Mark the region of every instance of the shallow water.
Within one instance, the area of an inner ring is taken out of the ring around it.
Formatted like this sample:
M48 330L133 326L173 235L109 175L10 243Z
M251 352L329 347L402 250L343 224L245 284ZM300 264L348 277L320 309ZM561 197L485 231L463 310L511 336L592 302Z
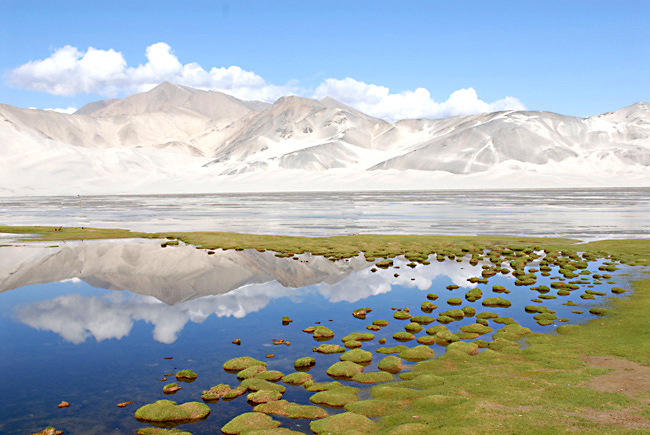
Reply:
M371 272L371 265L361 257L335 262L308 255L293 260L255 251L218 251L214 256L187 246L161 248L157 242L148 240L62 244L58 247L30 246L0 248L0 370L4 375L5 406L0 408L0 434L30 434L50 424L68 434L128 434L145 425L136 421L133 414L138 407L166 397L179 402L199 400L201 391L219 383L237 384L236 377L223 371L222 364L232 357L248 355L268 362L268 368L291 374L295 358L313 355L317 362L311 373L316 381L327 381L326 368L339 359L339 355L314 354L310 348L319 344L301 330L319 321L337 334L329 343L342 344L339 339L350 332L360 332L375 319L387 319L390 325L375 333L376 340L364 343L362 349L373 351L373 362L365 371L376 371L376 364L384 355L375 353L378 338L387 337L386 347L400 344L391 338L409 322L392 319L393 307L409 307L414 315L422 314L419 307L431 291L439 296L433 316L452 307L445 302L475 287L483 289L483 298L500 295L512 301L512 308L484 308L480 300L471 304L463 299L463 306L471 305L479 312L490 311L513 319L536 332L552 332L558 324L542 327L522 308L539 294L524 286L515 286L512 275L496 275L486 284L470 284L467 279L481 274L481 263L471 267L466 256L461 262L449 260L409 268L403 260L395 260L395 268ZM587 308L605 303L614 284L594 284L593 290L605 291L608 295L588 302L578 297L588 284L566 296L542 304L575 323L593 319ZM195 434L220 433L220 428L235 415L252 409L243 396L230 402L211 403L212 414L206 421L182 426ZM171 396L163 395L161 386L176 380L160 381L164 374L190 367L199 374L198 380ZM298 386L287 386L286 400L309 404L309 392ZM308 420L292 420L274 416L283 425L309 434ZM350 313L361 306L374 309L365 320L355 319ZM476 319L466 318L447 325L453 333ZM627 270L623 268L606 281L623 283ZM558 273L555 267L550 277L538 277L537 285L548 285ZM500 283L512 292L507 295L493 293L491 287ZM291 346L273 346L274 338L290 341ZM281 323L281 317L288 314L294 322L284 327ZM361 398L368 396L364 385L353 382L342 382L362 388ZM55 407L63 399L72 404L64 410ZM132 400L134 404L120 410L115 404ZM560 305L569 299L579 304L582 308ZM590 262L589 269L598 274L599 262ZM433 345L437 356L445 352L443 347ZM585 315L571 314L573 309L584 309ZM445 289L451 283L461 287L455 291ZM242 339L241 347L230 343L236 338ZM503 326L490 321L495 332ZM478 337L489 341L490 334ZM264 358L270 352L276 357Z
M121 228L145 231L196 231L203 230L315 236L379 233L386 234L428 234L560 236L588 240L604 238L650 238L650 189L646 188L618 189L515 190L507 191L417 191L395 192L317 192L293 193L179 195L0 198L0 225L70 225Z

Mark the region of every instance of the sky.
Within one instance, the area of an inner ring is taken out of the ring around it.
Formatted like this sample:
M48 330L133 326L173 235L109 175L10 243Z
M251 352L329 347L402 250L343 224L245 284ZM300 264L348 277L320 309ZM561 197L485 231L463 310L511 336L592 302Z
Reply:
M73 112L89 102L144 92L165 81L228 93L238 98L271 102L285 94L319 99L329 96L371 115L386 119L435 118L500 110L542 110L583 117L616 110L639 101L650 102L650 0L496 1L280 1L132 1L113 0L108 2L3 0L0 15L0 104Z

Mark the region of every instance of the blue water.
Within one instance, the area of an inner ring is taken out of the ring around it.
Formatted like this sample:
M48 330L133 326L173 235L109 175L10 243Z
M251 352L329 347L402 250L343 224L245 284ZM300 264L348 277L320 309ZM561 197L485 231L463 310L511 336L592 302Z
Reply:
M134 412L140 406L164 398L180 402L200 400L201 391L219 383L237 384L236 376L222 371L223 363L232 357L248 355L268 362L268 369L291 373L296 358L313 355L318 364L310 371L316 381L329 381L325 371L340 355L314 354L310 348L319 344L301 330L319 321L337 334L331 342L341 344L340 338L351 332L362 332L375 318L388 320L390 325L375 333L376 340L362 344L364 349L373 352L374 361L365 371L376 371L376 364L384 355L374 353L379 346L376 339L387 337L386 347L399 344L390 337L409 322L394 320L392 307L410 307L412 315L422 314L419 307L430 291L438 294L437 309L432 316L452 307L445 302L450 298L463 296L468 289L480 287L484 297L501 296L513 301L512 308L484 308L480 300L471 304L463 299L463 306L472 305L478 312L491 311L509 317L537 332L551 332L558 324L542 327L522 308L539 294L528 287L515 287L512 275L491 277L487 285L471 284L462 278L480 275L481 267L453 261L437 262L432 257L432 264L411 269L402 260L395 263L399 268L370 272L368 268L352 273L335 284L320 283L300 288L286 288L275 282L248 285L223 295L211 295L170 306L152 297L125 290L118 291L96 288L80 280L31 285L0 293L0 372L4 373L2 385L4 404L0 409L0 434L23 434L35 432L50 424L71 434L127 434L147 425L135 421ZM244 396L229 402L209 403L212 413L206 421L181 426L195 434L220 433L220 428L233 417L251 409ZM607 297L586 301L579 299L582 289L543 304L575 323L595 318L586 312L590 306L605 303ZM173 396L164 396L162 386L175 381L172 375L167 382L159 381L163 376L188 367L199 374L197 382L179 384L184 388ZM287 386L286 400L307 403L310 395L303 387ZM284 426L310 434L307 420L292 420L274 416ZM370 307L374 310L363 321L350 314L359 307ZM466 318L447 325L453 333L464 325L474 323L475 319ZM497 284L505 285L512 293L505 295L492 293L491 288ZM623 283L625 268L612 274L612 280ZM609 293L612 285L604 282L593 289ZM291 341L289 346L271 344L276 338ZM537 285L549 285L551 280L538 275ZM294 322L284 327L280 321L285 314ZM59 410L56 405L64 399L72 405ZM117 408L117 402L134 401L127 408ZM459 289L450 292L445 286L455 283L461 285ZM560 305L570 299L583 308ZM591 262L589 269L598 273L599 262ZM444 347L432 346L438 356L444 352ZM571 314L575 308L586 310L584 315ZM230 343L236 338L242 339L241 347ZM368 386L347 382L364 390ZM491 323L495 331L503 325ZM275 354L275 358L264 358L269 353ZM489 341L490 335L478 337Z

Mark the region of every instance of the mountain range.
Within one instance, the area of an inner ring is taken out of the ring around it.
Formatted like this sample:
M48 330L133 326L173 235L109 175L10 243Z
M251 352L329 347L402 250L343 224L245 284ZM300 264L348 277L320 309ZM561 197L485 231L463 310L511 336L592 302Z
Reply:
M198 90L165 82L149 91L127 97L90 103L73 114L0 105L0 196L147 193L194 193L250 191L490 188L529 188L609 186L650 186L650 104L642 102L611 112L585 119L539 111L510 111L437 119L414 119L392 122L372 117L331 98L316 100L295 96L283 97L272 104L256 101L243 101L219 92Z

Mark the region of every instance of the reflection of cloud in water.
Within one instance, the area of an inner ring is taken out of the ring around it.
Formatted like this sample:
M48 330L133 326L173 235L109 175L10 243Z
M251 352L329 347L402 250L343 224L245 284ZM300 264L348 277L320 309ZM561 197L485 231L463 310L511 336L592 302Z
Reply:
M304 290L285 287L276 281L268 283L249 285L224 294L205 296L170 306L153 297L121 292L114 292L101 296L88 297L77 294L64 295L53 299L29 304L17 310L18 317L24 323L37 329L55 332L70 342L81 343L91 337L98 341L109 339L121 339L129 334L135 321L143 321L154 325L153 336L155 340L164 343L173 343L188 322L201 323L211 315L240 318L264 308L274 299L288 297L299 303ZM437 277L446 276L459 286L470 287L467 278L480 274L480 265L473 267L467 263L435 262L426 267L420 266L413 269L406 266L406 262L397 260L395 264L400 266L399 270L391 268L373 273L367 268L357 272L332 285L321 283L315 286L319 294L330 302L355 302L372 296L390 292L394 285L423 290L429 290ZM400 277L394 278L395 272L399 273Z
M406 261L395 260L394 264L401 268L379 269L374 273L367 269L362 270L347 277L340 282L332 285L321 284L317 285L318 292L332 302L355 302L371 296L390 292L394 285L410 288L417 288L423 291L429 290L436 278L446 276L455 284L467 288L474 285L466 280L474 276L480 276L481 270L481 265L472 266L466 261L460 263L447 261L443 262L433 262L427 266L418 266L412 269L406 265ZM400 275L394 278L395 273Z
M37 329L55 332L66 340L78 344L92 337L99 341L107 339L120 339L128 335L135 321L144 321L154 325L153 337L157 341L164 343L173 343L188 321L200 323L213 314L219 317L233 317L240 318L249 313L258 311L266 306L274 298L290 296L299 290L284 287L277 283L253 285L222 295L209 296L172 306L167 305L150 296L133 295L127 296L123 293L113 293L103 296L88 297L77 294L65 295L49 300L32 303L17 310L18 318L24 323Z

